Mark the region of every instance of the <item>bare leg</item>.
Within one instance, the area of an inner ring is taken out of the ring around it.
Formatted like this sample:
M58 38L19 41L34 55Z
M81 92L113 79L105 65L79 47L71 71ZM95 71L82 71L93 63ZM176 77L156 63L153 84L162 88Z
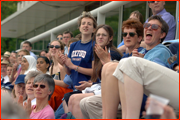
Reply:
M125 119L126 117L127 110L126 109L126 101L125 96L124 85L119 79L118 83L119 87L119 94L121 103L122 115L122 119Z
M143 93L143 86L137 82L135 81L131 78L125 74L123 74L124 78L124 83L125 97L127 110L126 119L139 119L140 110L142 101Z
M63 100L63 108L65 113L68 113L68 108L65 100Z
M80 101L84 98L89 96L93 96L95 94L91 93L87 93L85 94L75 94L70 97L68 104L68 108L69 112L72 112L73 116L77 119L84 119L80 108Z
M110 62L112 63L106 63L103 67L102 73L102 77L101 81L102 81L101 85L102 97L102 101L103 115L103 119L116 119L117 112L119 101L120 103L119 97L118 80L112 75L118 64L119 63L114 63Z

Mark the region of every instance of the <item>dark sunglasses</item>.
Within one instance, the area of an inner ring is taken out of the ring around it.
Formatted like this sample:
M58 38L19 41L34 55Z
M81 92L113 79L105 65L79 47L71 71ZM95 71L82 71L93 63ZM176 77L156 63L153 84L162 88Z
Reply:
M124 32L123 34L122 32L123 37L125 37L129 34L130 37L133 37L138 34L135 33L133 32L126 33L128 32Z
M49 48L54 48L55 47L57 49L61 47L59 45L55 45L54 47L54 45L50 45Z
M142 26L146 29L149 28L151 25L151 29L156 30L160 27L161 28L159 25L155 24L146 23Z
M148 3L155 3L155 1L148 1Z
M46 87L47 86L43 85L34 84L33 87L36 88L37 88L39 85L41 89L42 87L42 89Z
M64 38L61 37L59 38L56 39L58 40L62 40Z

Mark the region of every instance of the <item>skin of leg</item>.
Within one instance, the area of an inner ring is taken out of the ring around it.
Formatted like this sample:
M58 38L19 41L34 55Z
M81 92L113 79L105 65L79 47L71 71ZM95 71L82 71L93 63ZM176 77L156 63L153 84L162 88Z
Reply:
M126 119L139 119L141 105L142 101L143 93L143 86L128 76L124 73L123 74L124 80L124 84L125 96L126 104L125 104L127 108L125 109L127 110Z
M68 108L66 103L64 99L63 101L63 105L64 113L68 113Z
M122 115L122 119L125 119L126 117L127 110L126 109L126 103L125 96L124 85L119 79L118 83L119 87L119 94L121 103Z
M72 112L73 116L77 119L84 119L80 108L80 101L84 98L89 96L93 96L95 94L93 93L86 93L84 94L75 94L71 96L69 100L68 107L69 112Z
M103 119L116 119L118 105L120 101L119 98L119 97L118 80L112 75L116 68L118 64L119 63L113 62L109 63L108 63L104 65L102 72L101 86L102 96L102 101L103 115Z

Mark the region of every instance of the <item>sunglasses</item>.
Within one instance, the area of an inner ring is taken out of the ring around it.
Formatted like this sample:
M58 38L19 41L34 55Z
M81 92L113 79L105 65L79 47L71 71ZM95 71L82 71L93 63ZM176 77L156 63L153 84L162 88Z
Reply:
M151 25L151 29L156 30L160 27L161 28L159 25L155 24L146 23L142 26L146 29L149 28Z
M123 37L125 37L129 34L130 37L133 37L138 34L135 33L133 32L126 33L128 32L124 32L123 34L122 32Z
M155 3L155 1L148 1L148 3Z
M54 47L54 45L50 45L49 48L54 48L55 47L57 49L61 47L59 45L55 45Z
M43 89L47 86L43 85L34 84L33 87L36 88L39 86L41 86L39 87Z

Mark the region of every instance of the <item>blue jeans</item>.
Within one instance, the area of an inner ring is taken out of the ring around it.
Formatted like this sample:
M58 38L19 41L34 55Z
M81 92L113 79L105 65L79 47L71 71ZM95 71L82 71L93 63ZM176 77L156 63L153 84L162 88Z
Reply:
M58 108L55 113L55 119L60 119L60 117L64 114L63 103L61 103L61 104Z

